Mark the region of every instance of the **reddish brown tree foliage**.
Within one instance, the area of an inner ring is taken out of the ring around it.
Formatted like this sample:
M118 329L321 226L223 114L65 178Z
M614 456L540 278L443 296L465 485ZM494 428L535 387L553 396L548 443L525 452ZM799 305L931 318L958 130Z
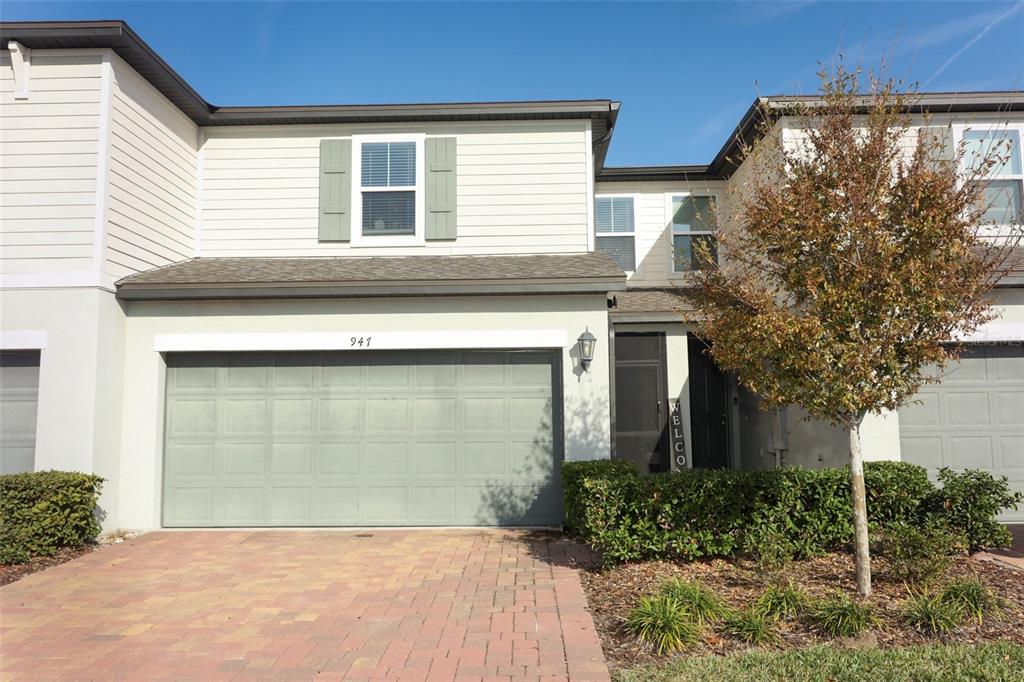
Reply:
M822 74L822 93L784 110L764 109L760 142L745 150L748 181L735 182L729 202L734 209L719 234L723 265L695 274L701 290L696 304L705 318L702 331L719 366L736 372L741 383L759 395L765 408L796 403L812 416L849 430L860 593L871 592L859 429L865 414L893 410L907 403L924 383L935 380L928 368L957 359L958 347L951 342L972 332L993 316L987 294L1011 266L1020 225L985 225L984 180L1007 159L1008 149L994 145L979 158L966 159L964 148L953 148L949 128L911 115L916 96L891 80L867 79L867 93L862 93L861 73L840 68ZM785 141L776 124L782 115L796 122Z

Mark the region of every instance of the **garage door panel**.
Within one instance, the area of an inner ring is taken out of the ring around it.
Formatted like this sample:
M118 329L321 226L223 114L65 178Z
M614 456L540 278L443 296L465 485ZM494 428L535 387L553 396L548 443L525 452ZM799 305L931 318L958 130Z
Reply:
M1024 426L1024 390L1020 391L1001 391L995 393L995 398L997 421L1000 425L1009 425Z
M424 476L453 476L458 474L458 459L457 455L458 447L456 441L428 442L417 441L414 445L413 467L415 475Z
M349 353L182 354L169 356L164 525L387 525L554 524L560 521L561 497L555 460L560 447L552 435L554 375L552 352L439 351L406 353L366 350Z
M319 402L320 416L319 428L321 432L359 433L362 429L362 401L357 398L321 398Z
M268 470L267 462L268 458L267 445L264 441L259 442L222 442L223 466L217 473L221 473L231 476L264 476Z
M318 486L313 491L313 503L314 517L320 524L329 525L354 525L358 523L358 505L359 489L355 486L340 486Z
M413 426L416 433L433 432L454 432L457 428L456 420L457 416L457 400L453 397L424 397L415 399L413 406L414 415Z
M360 442L327 442L317 444L317 473L323 475L332 475L351 476L358 475L361 470L360 464L362 457L362 446Z
M901 408L899 414L902 459L926 467L932 480L936 480L938 469L944 466L957 470L970 468L990 471L997 476L1007 476L1013 490L1024 490L1024 353L1022 346L967 347L959 364L950 365L941 383L927 386L915 397L922 403ZM1024 521L1024 508L1004 514L1001 518L1006 521Z
M178 399L169 407L169 433L173 436L200 435L216 435L217 427L217 401L212 399Z
M215 471L216 444L212 442L197 443L179 442L169 446L166 450L166 465L171 473L178 477L193 476L213 476Z
M989 396L987 392L955 392L947 395L948 421L951 425L990 425L992 421L989 405Z
M903 407L900 411L900 424L905 423L909 425L937 425L941 423L940 399L937 393L924 389L914 397L914 402Z

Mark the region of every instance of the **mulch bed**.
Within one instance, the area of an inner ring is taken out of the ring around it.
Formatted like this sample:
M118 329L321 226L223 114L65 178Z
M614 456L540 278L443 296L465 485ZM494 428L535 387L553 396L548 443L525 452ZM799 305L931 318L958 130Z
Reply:
M60 549L54 556L41 556L33 557L29 562L22 564L0 564L0 585L5 585L16 581L30 574L70 561L100 548L100 544L87 544L81 547Z
M639 598L656 592L661 583L672 578L699 581L734 607L744 607L752 603L774 579L742 561L711 560L704 562L680 563L655 561L624 565L605 570L590 568L579 573L605 654L613 668L665 661L623 629L624 620ZM880 624L873 629L879 647L889 647L941 642L974 643L1000 640L1024 643L1024 573L992 562L984 562L962 557L948 571L948 578L976 577L1008 603L1000 620L987 619L980 626L973 622L966 623L954 634L946 638L925 636L900 622L900 613L909 590L904 584L890 580L881 571L874 576L872 603ZM845 554L833 554L825 557L794 562L786 567L780 582L791 579L806 593L815 598L841 591L849 595L856 595L853 558ZM817 635L808 624L800 622L781 622L778 629L780 640L775 649L795 649L830 641ZM702 642L680 655L722 654L751 649L749 645L719 634L709 627Z

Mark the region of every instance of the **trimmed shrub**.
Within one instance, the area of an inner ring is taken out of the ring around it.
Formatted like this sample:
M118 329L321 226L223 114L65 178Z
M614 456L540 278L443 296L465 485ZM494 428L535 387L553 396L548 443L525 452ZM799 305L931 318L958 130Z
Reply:
M941 594L920 593L911 597L904 606L902 616L905 622L909 625L928 635L948 635L955 631L963 619L964 613L959 603L944 601Z
M845 595L839 594L822 600L814 604L808 615L813 626L822 634L831 637L853 637L868 629L871 625L877 622L868 604L857 602Z
M967 550L962 536L950 532L941 524L933 521L925 524L894 523L882 531L877 553L880 557L887 572L893 579L913 584L928 584L944 575L951 564L954 556Z
M96 507L103 480L100 476L73 472L44 471L4 475L0 476L0 562L9 563L26 562L32 555L51 555L63 547L76 547L95 540L101 529L96 516Z
M678 600L683 606L698 622L703 624L716 622L729 615L730 609L716 594L709 589L697 583L675 579L666 582L661 586L660 593Z
M950 529L962 532L972 553L988 547L1010 547L1012 540L1009 531L996 521L996 516L1005 509L1016 509L1018 505L1024 504L1024 493L1010 491L1007 477L996 478L988 471L972 470L957 472L942 467L939 472L940 487L931 491L926 500L926 507L931 514L943 518Z
M637 470L631 461L608 459L576 462L565 462L562 466L562 482L564 501L564 524L566 531L579 532L584 529L584 522L589 512L587 501L582 498L583 488L583 481L588 479L613 480L623 478L627 479L636 477Z
M653 647L658 654L670 653L684 648L696 642L701 635L701 627L681 602L673 597L664 594L640 599L636 608L631 612L626 621L626 628L640 639Z
M639 475L630 463L618 459L564 464L565 527L602 553L606 564L652 559L694 559L717 556L732 557L743 552L773 571L791 557L800 559L850 547L853 537L848 469L815 469L783 468L767 470L719 470L691 469L668 474ZM965 536L971 549L1007 544L1009 535L994 519L997 512L1016 503L1021 496L1009 494L1006 483L983 472L942 473L947 489L937 490L929 483L924 468L903 462L868 462L864 465L869 521L876 532L899 523L917 525L936 523Z

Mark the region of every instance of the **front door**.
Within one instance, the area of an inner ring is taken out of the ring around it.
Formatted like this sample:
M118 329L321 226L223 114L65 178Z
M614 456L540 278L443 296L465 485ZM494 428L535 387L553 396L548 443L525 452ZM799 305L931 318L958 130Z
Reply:
M688 356L691 411L691 425L693 452L691 465L695 468L729 468L728 389L726 376L717 366L707 352L707 345L692 334L689 338Z
M667 440L667 402L665 350L664 334L659 333L616 333L615 340L615 445L616 458L634 461L642 473L668 471Z

